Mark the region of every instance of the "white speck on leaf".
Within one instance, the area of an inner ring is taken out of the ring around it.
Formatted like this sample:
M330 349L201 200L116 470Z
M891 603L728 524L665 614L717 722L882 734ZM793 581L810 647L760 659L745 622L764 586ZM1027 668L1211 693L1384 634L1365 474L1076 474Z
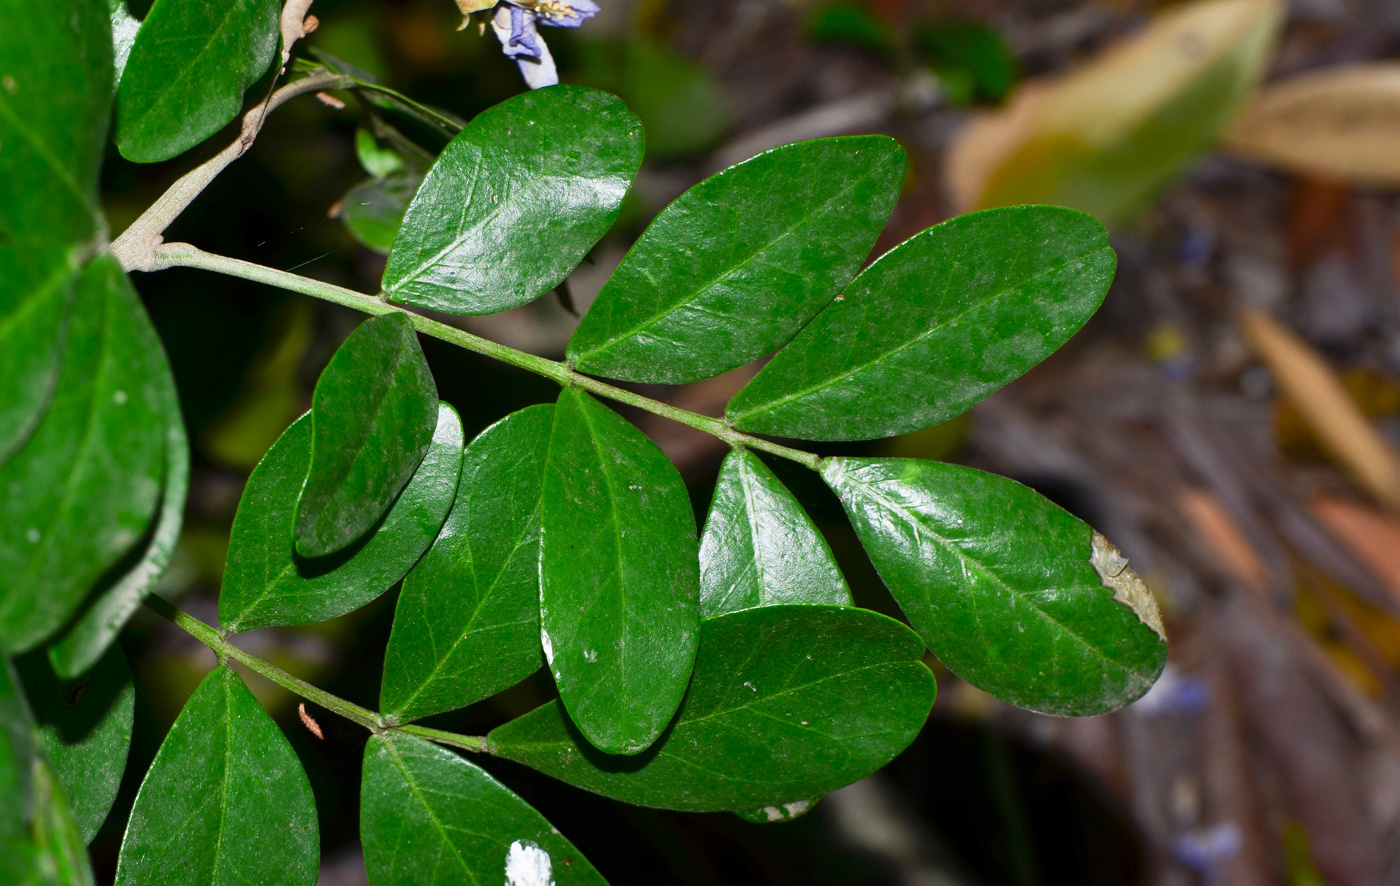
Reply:
M1165 642L1167 638L1159 609L1151 591L1138 575L1128 567L1128 561L1116 547L1101 534L1094 530L1092 537L1090 563L1098 573L1103 586L1113 591L1115 601L1130 608L1142 622L1154 631Z
M596 651L592 650L584 650L584 659L589 663L595 663L598 657Z
M513 842L509 848L505 862L506 886L554 886L555 882L552 876L552 864L549 854L533 842L526 840L518 840Z
M37 544L41 538L41 532L36 528L29 528L26 533L26 539L32 544Z
M745 681L742 685L746 687L755 692L758 692L751 682Z
M542 627L541 634L541 641L547 662L552 669L554 653L551 640L547 632Z
M128 400L128 396L126 392L122 390L116 390L113 395L113 401L119 405L125 404Z

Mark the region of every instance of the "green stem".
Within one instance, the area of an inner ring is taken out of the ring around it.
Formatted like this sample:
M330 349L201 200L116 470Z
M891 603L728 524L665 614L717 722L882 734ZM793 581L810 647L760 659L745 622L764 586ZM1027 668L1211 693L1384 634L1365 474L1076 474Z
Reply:
M412 725L393 725L381 715L333 695L233 645L213 627L184 612L160 597L152 596L145 601L146 606L210 648L221 661L230 660L236 661L292 693L377 733L396 732L418 736L438 743L475 752L488 753L492 750L484 737L468 736Z
M144 270L159 270L172 267L198 268L258 282L318 298L374 315L398 312L405 314L419 332L553 380L562 386L575 386L603 397L653 413L712 435L735 447L740 446L769 453L801 464L815 471L820 471L821 459L815 454L790 448L734 430L722 420L687 411L578 373L565 364L517 350L423 316L379 298L291 273L203 251L187 243L156 245Z

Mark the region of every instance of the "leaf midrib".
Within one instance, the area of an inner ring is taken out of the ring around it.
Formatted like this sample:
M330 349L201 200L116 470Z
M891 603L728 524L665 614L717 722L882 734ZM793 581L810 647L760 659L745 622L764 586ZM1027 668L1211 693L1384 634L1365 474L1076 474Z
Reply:
M734 424L739 425L751 417L775 410L779 407L846 381L922 342L940 332L948 326L961 320L971 313L991 305L1015 290L1031 285L1044 278L1057 274L1076 262L1086 263L1090 257L1111 249L1109 245L1104 245L1048 268L997 291L938 324L894 347L881 353L862 363L819 381L807 387L740 412L734 418Z

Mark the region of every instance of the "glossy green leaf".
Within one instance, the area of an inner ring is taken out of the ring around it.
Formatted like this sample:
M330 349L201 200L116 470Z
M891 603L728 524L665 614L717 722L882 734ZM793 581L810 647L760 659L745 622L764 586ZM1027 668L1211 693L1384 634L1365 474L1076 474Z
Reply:
M904 179L906 160L900 144L885 136L857 136L801 142L774 149L719 173L685 192L652 222L603 289L569 343L567 354L581 371L634 381L682 383L709 377L752 361L788 342L849 282L864 261L895 205Z
M138 543L151 523L159 501L163 474L165 420L160 379L161 346L138 298L115 259L107 255L94 260L80 277L60 380L48 413L25 447L0 469L0 594L0 643L16 654L41 642L68 619L100 577Z
M873 439L922 429L954 417L1021 375L1065 343L1098 308L1112 280L1117 261L1103 226L1088 215L1063 208L1027 206L971 213L929 228L884 255L863 273L729 402L727 418L742 430L815 440Z
M219 604L220 622L226 631L237 632L265 626L315 623L356 610L381 595L404 576L433 543L452 505L462 463L463 433L457 413L448 404L440 404L437 429L428 453L381 523L367 537L339 553L311 560L295 553L290 538L295 498L310 463L312 419L304 415L282 435L251 475L235 515Z
M936 689L932 674L921 661L923 642L903 624L864 609L790 604L749 610L704 621L693 681L677 720L655 746L635 758L608 757L587 745L555 701L496 729L487 737L496 753L595 793L638 805L693 811L748 810L809 800L865 777L893 759L917 736L932 706Z
M35 765L35 815L32 831L33 843L37 850L35 863L25 886L93 886L95 879L90 864L83 835L58 779L47 764L41 760Z
M108 0L110 11L110 19L113 47L114 88L120 81L141 24L129 11L126 0Z
M120 646L112 646L89 675L78 680L60 681L42 654L34 653L19 662L28 696L34 699L41 748L65 797L84 844L91 841L106 818L114 802L123 775L132 734L135 695L130 668Z
M0 243L24 240L63 244L85 240L104 228L96 188L112 95L112 44L106 0L73 0L61 3L33 3L26 0L0 0L0 117Z
M34 721L20 682L7 657L0 653L0 796L6 799L0 803L0 850L9 842L23 840L34 810L33 769L37 754Z
M427 454L439 415L436 386L408 316L397 312L367 319L346 339L318 380L313 398L311 463L296 511L295 534L296 551L306 557L320 557L340 551L365 535L387 512Z
M361 793L361 834L370 886L448 886L504 883L510 886L557 886L606 883L585 857L532 807L477 766L446 749L412 736L385 735L372 737L366 746Z
M556 86L524 93L478 115L441 153L407 211L384 273L383 288L391 300L459 314L489 314L530 302L562 282L612 224L641 162L644 138L640 122L616 96L582 87Z
M125 834L116 875L116 886L240 886L251 882L265 886L310 886L316 882L319 856L317 815L309 781L288 741L231 668L219 667L203 680L169 731L141 785Z
M341 200L341 217L349 230L362 244L378 252L387 253L391 249L407 208L421 181L417 175L396 174L383 179L370 179L350 189Z
M154 524L143 540L116 569L103 576L101 585L90 594L78 612L49 643L48 654L55 671L63 678L73 678L88 671L111 645L127 622L165 574L181 532L190 476L190 455L188 439L170 366L163 353L152 352L150 356L157 361L156 386L161 399L160 408L165 424L163 488Z
M850 592L829 547L798 502L756 455L746 450L736 450L724 459L700 545L700 610L702 619L755 607L794 603L853 605Z
M6 381L0 387L0 464L14 454L29 438L47 410L59 379L76 275L66 248L30 246L17 247L0 241L0 347L0 377Z
M123 157L143 164L171 159L205 140L235 118L242 106L243 94L271 66L279 46L278 0L225 0L211 4L194 0L156 0L135 37L117 92L116 142Z
M689 680L698 638L698 552L690 500L678 471L661 450L630 423L583 391L571 388L562 392L556 407L544 483L540 564L542 642L564 705L587 739L607 753L636 754L652 744L677 710Z
M554 412L553 406L539 405L514 413L486 430L467 447L453 507L432 547L404 581L385 658L380 710L402 722L468 705L506 689L538 670L541 664L540 623L539 532L541 494Z
M377 179L402 171L405 167L405 162L402 156L391 147L381 146L372 132L368 129L362 127L356 130L355 145L357 158L366 172Z
M878 571L916 630L942 662L968 682L1012 704L1050 714L1079 716L1103 713L1124 706L1145 693L1165 665L1167 646L1159 612L1151 594L1113 547L1088 526L1029 489L1006 478L963 467L918 460L833 458L824 462L823 477L840 496L855 529Z

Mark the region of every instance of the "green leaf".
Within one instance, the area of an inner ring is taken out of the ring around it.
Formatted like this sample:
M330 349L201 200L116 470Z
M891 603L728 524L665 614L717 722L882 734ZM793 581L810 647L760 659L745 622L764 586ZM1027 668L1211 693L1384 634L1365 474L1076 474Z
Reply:
M658 743L637 758L609 757L588 746L554 701L494 730L487 739L498 754L595 793L638 805L692 811L748 810L809 800L863 778L888 763L916 737L934 701L934 676L921 661L923 642L904 625L876 613L854 608L790 605L747 610L704 621L693 681L677 720Z
M428 453L381 523L366 538L337 554L309 560L296 554L290 541L295 498L310 463L312 419L304 415L282 435L251 475L234 519L219 605L220 623L230 633L266 626L314 623L348 613L372 601L405 575L432 544L452 505L462 461L463 433L460 421L452 406L440 404L437 429Z
M485 315L528 303L562 282L612 224L641 162L644 138L640 122L617 97L582 87L556 86L524 93L480 114L451 141L427 175L406 214L383 275L383 289L392 300L452 313Z
M35 818L32 831L34 844L38 850L36 863L28 882L38 886L93 886L95 881L86 850L84 838L58 780L47 764L38 759L35 766Z
M888 252L863 273L729 402L726 415L741 430L814 440L874 439L922 429L956 416L1019 376L1064 344L1098 308L1111 282L1117 261L1102 225L1084 213L1055 207L1028 206L971 213L930 228Z
M568 356L581 371L634 381L683 383L709 377L755 360L789 341L850 281L873 246L897 200L905 175L905 151L886 136L858 136L801 142L774 149L712 176L684 193L654 220L604 287L568 345Z
M153 351L148 355L158 363L155 380L165 424L163 488L153 527L119 567L104 576L101 585L90 594L78 612L50 642L48 649L49 658L59 676L71 679L88 671L111 645L127 622L165 574L181 532L190 476L189 444L170 367L163 351Z
M585 857L534 809L483 770L446 749L412 736L373 736L366 746L361 794L361 834L370 886L446 886L505 883L509 886L561 886L606 883Z
M943 83L945 92L956 104L965 104L975 101L1000 102L1006 97L1017 77L1018 69L1015 58L997 31L988 25L973 20L926 25L915 30L914 41L921 53L925 55Z
M207 139L238 115L245 90L270 68L279 46L279 4L274 0L224 0L215 4L193 0L156 0L136 35L117 92L117 120L115 140L122 156L134 162L150 163L171 159Z
M28 440L48 409L58 380L69 321L76 273L67 250L55 247L0 245L0 328L0 377L6 381L0 387L0 464L6 461Z
M89 238L105 226L97 198L97 180L112 97L112 42L105 0L75 0L59 3L33 3L26 0L0 0L0 117L0 242L23 240L64 245Z
M362 127L356 130L355 145L357 158L366 172L375 178L381 178L404 169L405 162L402 156L390 147L381 147L371 131Z
M724 459L700 545L700 616L705 619L750 608L793 603L853 605L850 591L826 542L798 502L757 456L746 450L736 450Z
M466 450L453 507L433 546L404 580L386 653L380 709L400 722L463 707L506 689L538 670L541 663L540 624L539 531L541 495L554 411L551 405L538 405L516 412L484 431Z
M0 850L10 841L23 839L34 811L33 769L37 757L34 719L25 698L21 684L8 659L0 653L0 796L6 799L0 803Z
M120 81L141 24L129 11L126 0L108 0L110 9L110 19L113 47L114 89Z
M970 683L1012 704L1044 713L1075 716L1099 714L1122 707L1145 694L1165 665L1167 646L1159 612L1149 590L1103 537L1035 492L1009 479L963 467L917 460L832 458L823 463L822 476L841 498L854 527L880 575L924 641L946 666Z
M19 662L28 696L35 699L40 744L54 775L65 796L84 843L91 842L115 801L125 767L132 734L135 695L130 668L119 645L110 647L90 675L78 680L60 681L42 654L34 653Z
M219 667L203 680L169 731L141 785L124 837L115 880L117 886L239 886L250 883L272 886L316 883L319 855L317 816L309 782L289 742L230 667Z
M419 176L402 174L364 181L350 189L341 200L341 218L357 240L367 247L381 253L388 253L392 246L407 208L422 180Z
M165 420L160 377L161 344L128 280L113 257L96 258L80 276L60 381L47 414L24 448L0 468L0 559L0 643L15 654L34 647L66 621L103 574L138 543L150 525L159 501L164 467Z
M366 534L384 516L425 457L433 438L439 415L436 386L411 323L406 315L395 312L366 320L346 339L318 380L313 397L311 463L296 511L295 540L297 552L306 557L319 557L340 551Z
M540 565L542 643L564 705L589 741L607 753L636 754L652 744L678 709L689 680L698 639L698 554L692 509L682 478L665 454L633 425L583 391L571 388L563 390L556 406L543 489Z

